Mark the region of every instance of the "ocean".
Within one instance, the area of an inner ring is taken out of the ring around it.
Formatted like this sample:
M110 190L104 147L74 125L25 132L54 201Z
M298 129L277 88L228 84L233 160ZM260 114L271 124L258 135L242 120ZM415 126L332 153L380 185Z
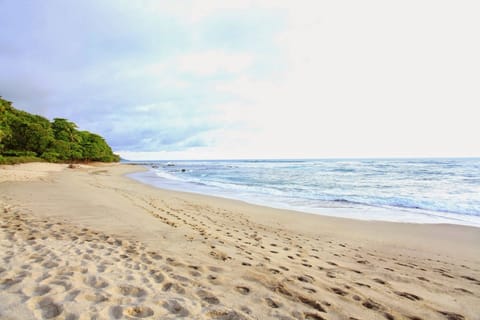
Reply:
M146 172L134 173L131 177L142 182L161 188L198 193L242 200L250 203L325 215L357 219L420 223L445 223L467 225L480 227L480 158L455 158L453 159L365 159L265 160L163 161L152 161L139 163L150 169Z

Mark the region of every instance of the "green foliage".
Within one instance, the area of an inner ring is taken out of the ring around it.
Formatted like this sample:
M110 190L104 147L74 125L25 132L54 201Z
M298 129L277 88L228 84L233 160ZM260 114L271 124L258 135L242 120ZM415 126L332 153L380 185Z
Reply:
M2 153L3 156L18 157L35 157L36 155L36 153L32 151L16 150L7 150L3 152Z
M43 153L42 152L41 158L49 162L58 162L60 158L61 158L59 153L52 151L47 151Z
M5 164L10 165L23 163L36 162L41 162L45 161L45 160L41 158L28 156L12 157L6 157L0 156L0 165Z
M12 107L11 102L5 100L0 97L0 163L12 162L17 163L32 161L37 161L41 159L51 162L68 161L72 162L79 161L119 162L119 156L114 154L109 146L101 136L85 131L78 131L76 124L65 119L56 118L51 122L46 118L19 110Z
M51 125L56 140L60 140L70 142L79 142L80 138L78 133L76 124L65 119L59 118L55 118Z
M10 108L11 103L8 101L4 100L0 98L0 152L3 151L4 147L3 140L5 139L11 134L10 129L7 125L6 120L6 116L7 108Z
M119 162L119 157L113 153L110 147L101 136L85 131L79 132L81 139L81 145L83 149L83 155L85 159L89 160L105 162Z

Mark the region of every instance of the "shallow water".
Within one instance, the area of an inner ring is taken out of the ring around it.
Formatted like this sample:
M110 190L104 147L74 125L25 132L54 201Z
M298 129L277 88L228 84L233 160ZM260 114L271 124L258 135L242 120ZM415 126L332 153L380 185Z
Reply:
M429 223L450 223L480 226L480 159L330 159L328 160L239 160L217 161L178 161L171 163L160 161L153 161L145 164L151 169L147 172L132 174L133 178L152 185L163 188L221 196L269 206L358 219Z

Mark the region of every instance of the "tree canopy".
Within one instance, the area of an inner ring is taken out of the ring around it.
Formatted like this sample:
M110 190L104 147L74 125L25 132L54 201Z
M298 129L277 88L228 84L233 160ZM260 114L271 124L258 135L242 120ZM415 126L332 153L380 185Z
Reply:
M38 115L34 115L27 112L15 109L10 101L5 100L0 97L0 163L9 163L8 159L23 157L34 159L42 159L51 162L79 162L88 161L115 162L119 161L119 156L113 153L111 148L101 136L87 131L79 131L76 124L66 119L56 118L52 121Z

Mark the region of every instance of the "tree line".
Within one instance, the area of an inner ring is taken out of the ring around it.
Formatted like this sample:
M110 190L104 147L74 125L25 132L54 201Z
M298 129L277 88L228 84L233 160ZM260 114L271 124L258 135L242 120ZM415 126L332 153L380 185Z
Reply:
M0 97L0 163L14 163L41 160L52 162L87 162L91 161L110 162L119 162L119 156L113 153L111 148L101 136L87 131L80 131L76 124L66 119L56 118L51 121L41 116L15 109L10 101L5 100Z

